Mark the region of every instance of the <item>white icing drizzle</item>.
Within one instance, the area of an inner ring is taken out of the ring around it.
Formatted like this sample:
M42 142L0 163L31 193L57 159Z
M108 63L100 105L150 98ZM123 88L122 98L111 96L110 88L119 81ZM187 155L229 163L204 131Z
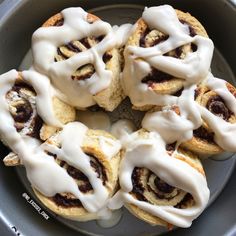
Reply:
M229 152L236 152L236 147L235 143L236 137L236 125L226 121L210 112L209 110L202 106L198 104L194 100L194 90L197 86L192 86L188 89L185 88L182 94L178 99L176 104L180 110L180 115L177 115L174 111L167 107L160 111L146 114L142 122L142 126L146 129L150 131L154 131L159 133L164 139L168 143L172 143L176 141L180 144L185 141L191 139L193 135L193 130L196 129L202 125L204 119L214 132L214 141L221 147L225 150ZM209 72L205 85L210 89L218 94L224 100L226 104L233 113L236 114L236 99L230 92L226 86L226 82L220 79L216 78Z
M142 126L149 131L148 138L140 137L131 121L121 120L111 126L109 118L105 113L79 112L78 119L86 125L76 122L65 125L59 135L60 147L48 144L41 145L34 139L18 133L14 126L14 121L9 111L5 96L14 84L18 75L17 71L13 70L0 76L0 121L0 135L6 143L19 157L26 169L27 176L33 187L45 195L50 197L58 193L71 193L80 200L86 210L97 214L97 218L107 219L112 216L107 204L111 210L119 208L128 203L133 204L153 215L161 218L172 224L182 227L189 227L191 223L203 210L206 206L209 198L209 193L205 177L186 163L168 155L165 148L166 144L177 141L177 146L183 142L192 138L193 130L201 126L203 118L215 132L215 140L217 144L227 151L236 152L236 124L231 124L216 116L194 101L194 92L196 85L207 76L206 85L223 99L230 110L236 114L235 97L228 91L225 82L208 73L213 51L213 44L210 39L199 36L190 37L188 27L180 23L173 8L165 5L158 7L146 8L142 17L151 29L157 29L170 36L167 40L151 48L142 48L129 46L125 52L125 65L122 82L126 93L134 105L141 106L149 104L165 106L162 110L146 114L142 122ZM44 27L39 29L34 33L32 47L34 62L33 68L44 74L48 75L56 88L52 89L48 78L34 71L22 71L23 79L34 87L37 95L36 100L37 111L45 122L53 126L62 126L53 115L52 99L57 89L62 92L61 96L73 106L85 108L94 104L93 96L109 86L112 74L106 69L102 57L105 52L115 47L122 47L136 26L131 29L130 24L112 28L108 23L98 20L91 24L87 22L87 13L80 8L70 8L62 11L64 25L57 27ZM155 206L143 201L139 201L129 194L133 187L131 178L134 167L146 167L168 184L181 189L191 194L195 201L195 205L187 209L179 209L169 206ZM119 174L121 190L110 200L108 191L95 171L91 168L89 156L82 151L81 146L88 127L94 129L103 129L111 132L119 141L100 136L99 141L100 147L106 157L110 159L119 152L122 145L126 153L120 165ZM169 74L185 80L184 89L180 97L157 94L140 81L151 72L151 66ZM87 51L79 53L64 61L54 62L54 58L58 47L74 40L79 40L86 37L106 35L102 41ZM83 194L79 189L74 179L62 168L56 163L53 157L47 154L45 150L56 154L59 159L80 170L87 176L93 188L93 193ZM190 53L182 60L162 55L189 42L197 45L197 51ZM79 67L91 63L95 66L95 72L87 81L73 81L70 77ZM174 105L178 107L180 115L176 114L173 109Z
M33 138L23 136L17 132L14 126L14 121L10 114L7 102L5 96L7 92L11 89L18 75L17 71L13 70L0 76L0 82L1 87L0 94L0 118L6 122L0 124L0 132L5 141L12 151L17 154L26 168L27 176L33 187L34 187L46 196L51 197L58 193L68 192L79 198L84 207L90 212L99 213L99 217L104 217L111 214L105 207L109 194L106 188L90 165L90 158L81 150L81 145L88 128L81 123L77 122L67 124L60 133L58 138L60 143L60 148L45 143L40 146L38 142ZM93 194L84 194L80 192L76 183L68 174L65 169L61 168L55 161L53 157L44 152L46 150L50 152L56 154L58 158L65 161L69 164L82 171L88 178L93 188ZM23 72L23 75L27 81L34 87L38 96L37 103L45 102L44 97L48 98L50 94L48 89L45 87L47 80L44 81L36 72L31 71L29 72ZM120 149L119 141L104 139L101 136L102 147L107 156L110 158L117 153ZM45 112L49 115L45 117L50 120L50 112ZM45 106L50 102L46 100ZM34 78L40 79L35 82ZM41 85L40 89L37 83ZM102 209L102 213L98 211Z
M109 202L109 207L112 209L118 209L124 204L133 204L149 213L177 226L184 227L189 227L194 219L203 211L206 206L209 199L209 189L208 189L205 177L186 163L170 156L166 153L165 144L164 140L160 136L159 134L152 132L148 134L148 138L143 138L139 136L137 132L130 135L131 136L130 141L126 143L125 148L126 151L125 156L122 160L119 175L119 179L121 188ZM134 167L146 167L171 186L174 186L191 194L195 201L194 206L186 209L178 209L171 206L161 206L153 205L147 202L136 200L130 193L133 188L131 177Z
M94 23L90 24L87 19L88 15L82 8L69 8L62 11L61 13L64 19L64 24L59 27L43 27L38 29L33 35L32 44L32 48L34 60L34 67L39 71L50 76L54 85L66 95L69 103L74 106L82 108L88 107L94 104L93 96L108 87L111 81L112 75L111 71L106 70L105 65L102 59L104 53L115 47L118 47L124 44L126 39L125 35L130 28L129 24L120 27L120 28L113 30L109 24L100 20L96 20ZM54 58L58 47L74 40L79 40L91 36L101 36L105 36L102 41L88 50L77 54L66 60L54 62ZM79 68L87 64L93 64L96 72L87 80L75 81L71 79L72 74Z
M136 129L132 121L126 119L122 119L112 124L111 128L111 132L114 136L115 137L120 141L123 146L125 142L127 142L126 138L127 139L129 139L130 135L129 134L133 133Z
M146 104L157 105L170 105L175 102L175 98L172 96L156 94L156 93L147 87L149 86L140 81L151 72L151 66L157 69L167 73L175 77L184 79L187 84L192 84L200 82L207 76L210 66L214 45L210 39L197 35L193 37L189 36L189 32L186 26L180 23L174 9L168 5L164 5L156 7L146 8L142 17L151 29L157 29L169 36L169 38L155 46L148 48L143 48L136 46L128 46L125 51L125 66L123 74L123 86L126 93L130 98L133 104L137 106L142 106ZM188 53L184 59L180 59L168 56L164 56L164 54L189 43L194 43L197 47L197 51L190 53ZM141 58L144 60L139 60Z
M36 150L37 144L33 138L27 137L22 137L16 130L14 125L14 121L11 115L10 116L8 105L5 96L6 92L9 91L14 84L16 77L17 79L18 74L16 70L12 70L0 76L0 83L1 87L0 94L0 119L5 121L0 123L0 132L2 137L11 150L18 155L21 161L25 166L28 178L32 185L40 191L44 193L48 196L53 196L49 194L56 188L56 192L67 191L74 193L76 193L77 186L72 178L61 168L54 162L53 158L47 155L43 152L37 149ZM61 181L59 186L55 186L55 182Z
M9 146L19 157L26 169L27 176L33 187L34 187L46 196L51 197L58 193L68 192L71 193L80 200L84 207L90 212L98 213L100 217L106 217L111 214L105 207L109 194L106 188L98 177L96 172L91 168L89 158L81 149L81 145L88 128L81 123L76 122L65 125L59 136L59 139L61 148L44 143L40 146L36 145L35 139L29 137L23 138L16 130L14 126L14 122L8 110L5 99L5 92L10 88L11 84L8 89L6 86L1 90L0 103L0 118L6 121L6 124L0 124L0 131ZM55 161L53 157L45 153L45 150L57 155L58 158L65 161L69 164L82 171L88 178L93 188L93 194L84 194L80 192L76 183L67 173L65 169L61 168ZM17 76L17 71L12 71L1 76L1 82L10 78ZM113 149L109 149L110 156ZM116 152L117 154L117 147L115 147ZM102 213L98 211L102 209ZM6 87L6 91L3 90Z
M207 122L214 132L214 141L221 147L225 150L231 152L236 152L236 142L235 144L236 136L236 124L229 124L231 123L225 121L221 118L216 116L207 110L206 108L199 106L199 109L201 114L203 118Z
M99 144L102 151L105 156L109 159L110 159L116 155L120 150L121 149L121 145L119 140L115 140L107 137L101 136L99 138Z
M176 101L176 106L180 111L179 116L172 108L174 107L169 106L165 107L160 111L146 114L142 122L142 127L150 131L155 131L159 133L165 141L167 143L173 143L177 141L179 144L192 138L193 134L193 130L201 126L202 122L201 116L199 112L196 112L197 108L196 104L194 100L194 91L196 87L194 84L190 86L185 88L182 93L180 97Z
M30 84L34 88L37 95L36 98L36 103L37 111L40 116L45 122L46 123L52 126L58 127L62 127L62 125L60 121L55 117L53 109L52 98L54 94L53 89L50 84L50 80L45 76L38 73L34 71L23 71L22 74L24 80Z
M156 93L151 89L144 83L141 82L143 78L151 72L151 68L149 64L147 62L140 60L134 60L132 55L128 56L128 53L126 49L124 53L125 57L125 67L121 78L122 78L121 82L125 92L129 97L131 99L131 103L136 106L145 106L146 104L157 105L161 105L161 106L169 104L170 105L175 104L177 99L175 96L158 94ZM135 76L130 73L132 70L135 74ZM129 78L136 78L134 79L127 79Z
M114 27L113 25L113 30L115 35L115 39L116 37L118 47L123 47L126 43L128 39L132 33L133 25L131 24L124 24L120 26L115 25Z
M85 194L81 193L78 188L75 196L79 199L84 207L90 212L97 213L105 204L109 196L109 194L106 188L103 184L101 179L97 177L97 173L91 168L89 156L85 154L81 148L84 137L88 129L86 126L81 123L77 122L73 122L66 125L60 134L58 139L60 144L60 148L50 145L46 143L43 145L43 149L56 154L59 159L64 161L70 165L83 172L88 178L90 183L93 188L93 193L89 194L89 193ZM55 193L55 191L52 192Z
M103 228L110 228L118 224L122 217L123 212L122 211L121 209L113 211L112 210L112 214L110 218L105 220L104 219L100 220L97 220L97 224Z

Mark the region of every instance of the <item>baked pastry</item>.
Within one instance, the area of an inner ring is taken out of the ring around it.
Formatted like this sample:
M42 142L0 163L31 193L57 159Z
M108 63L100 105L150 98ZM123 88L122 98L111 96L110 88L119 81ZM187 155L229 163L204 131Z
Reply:
M119 79L120 73L123 68L122 52L130 27L112 27L95 16L86 12L80 8L69 8L52 17L39 29L33 34L33 44L34 64L31 71L18 72L13 70L0 77L0 120L5 121L0 124L1 138L12 151L4 160L5 165L24 165L29 180L36 195L42 203L56 214L66 218L81 221L111 218L111 210L118 209L124 205L132 214L152 225L162 225L170 229L175 225L179 227L189 227L205 208L209 199L209 192L203 168L197 156L188 150L203 154L213 154L223 151L236 152L236 128L235 119L236 109L235 102L236 92L233 86L212 76L209 70L213 49L213 44L202 25L191 15L166 6L146 8L141 19L135 25L124 51L125 63L122 80L124 89L136 109L149 111L144 117L141 130L137 131L132 122L121 120L111 126L109 118L100 116L105 123L104 128L111 131L117 139L107 132L100 130L93 130L78 122L69 122L79 119L91 125L87 118L89 112L84 112L85 117L76 117L74 108L85 109L97 103L96 107L112 112L124 97ZM204 141L205 135L204 128L213 133L211 138L212 144ZM118 108L112 115L127 111ZM129 118L126 113L122 117Z
M112 196L117 187L118 172L118 168L120 160L120 142L107 132L99 130L87 130L85 134L79 133L75 134L79 136L82 135L82 143L80 144L81 150L74 148L70 145L66 146L69 142L63 141L63 135L67 135L73 137L74 130L79 126L85 126L78 122L66 125L64 129L47 140L42 146L43 150L48 153L48 155L53 156L56 162L60 167L65 169L69 176L73 178L77 185L80 193L80 199L76 198L72 193L58 193L51 197L47 197L34 188L35 194L43 204L55 213L61 216L71 219L81 221L86 221L100 218L101 212L105 206L107 199ZM91 204L96 210L91 210ZM70 158L66 155L70 153ZM53 183L59 185L61 183ZM66 150L70 148L69 152Z
M2 94L5 98L7 112L10 114L14 122L14 126L18 133L23 137L28 136L40 140L44 140L51 136L61 125L74 120L75 118L75 109L63 102L54 95L51 87L48 78L33 71L28 71L18 72L13 70L0 76L0 79ZM18 165L19 159L14 157L14 153L10 153L4 160L5 165ZM1 139L7 146L8 144L4 136L1 136Z
M149 131L158 132L166 143L169 144L175 143L177 147L179 146L197 153L203 157L207 157L211 155L220 153L224 151L231 152L236 152L235 140L235 133L236 128L235 121L236 107L235 88L226 81L216 78L209 74L206 80L197 87L194 85L187 89L185 89L175 105L163 107L162 109L153 109L145 115L141 126Z
M53 85L66 95L66 100L72 105L78 108L86 108L96 103L100 106L109 111L114 110L124 98L123 91L120 84L121 58L118 48L116 36L112 28L108 23L104 22L94 15L87 13L82 8L68 8L48 19L41 28L36 31L33 35L32 46L34 62L33 67L40 72L48 75L51 77Z
M212 90L207 83L203 83L198 86L195 91L195 101L200 105L216 116L220 118L226 122L230 124L236 124L236 119L235 106L236 90L234 86L227 82L222 81L220 82L225 83L226 88L223 93L226 97L222 97L220 93L216 90ZM184 142L181 146L197 153L204 155L210 155L222 153L224 149L216 143L215 138L214 127L207 121L203 121L201 126L193 131L193 137L191 140ZM235 101L232 106L232 108L230 108L229 100L228 95ZM214 84L220 83L218 79L214 78L210 83ZM221 90L223 87L221 85Z
M189 14L178 10L174 10L171 6L164 5L162 6L147 8L144 12L142 18L138 20L134 27L134 30L127 43L124 54L125 58L125 64L122 81L125 92L130 98L134 108L142 110L148 110L154 105L168 105L174 102L174 98L167 95L179 96L187 83L189 84L201 81L207 74L210 67L210 63L213 51L213 45L205 30L198 20Z
M108 205L113 209L120 207L120 202L122 202L128 210L138 218L147 222L152 225L161 225L170 228L174 225L181 227L189 227L194 219L201 213L206 206L209 198L209 191L207 185L203 168L198 158L193 154L180 149L171 154L167 153L165 145L160 137L155 133L150 133L144 130L141 130L132 134L130 138L131 142L126 147L123 154L120 168L119 179L121 188Z

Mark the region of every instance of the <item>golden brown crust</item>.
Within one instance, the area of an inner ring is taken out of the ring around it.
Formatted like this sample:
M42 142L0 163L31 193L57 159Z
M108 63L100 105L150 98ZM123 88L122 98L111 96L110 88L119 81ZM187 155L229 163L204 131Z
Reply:
M120 160L120 153L118 153L109 160L104 154L101 149L99 139L100 136L105 137L109 139L116 140L113 136L108 133L104 131L98 130L88 130L86 135L83 141L82 148L84 152L94 156L99 162L103 167L106 173L107 179L105 185L111 197L113 195L117 187L118 172L118 168ZM97 215L94 213L87 212L82 206L66 207L61 206L56 203L53 199L45 196L38 191L34 189L35 194L44 205L57 214L70 219L81 221L86 221L96 219ZM46 141L51 144L49 145L54 145L58 146L59 144L57 139L58 135L56 134ZM71 196L70 194L64 193L63 195Z
M158 225L165 226L169 228L170 224L162 219L151 214L147 212L132 204L126 204L126 208L134 215L138 218L145 221L150 224L153 225ZM205 173L202 165L200 161L196 155L188 151L182 149L178 149L178 151L174 153L174 158L176 158L182 161L183 161L195 169L200 173L205 176ZM179 191L178 195L173 199L166 201L166 203L163 199L157 200L153 199L153 196L149 196L148 194L144 192L144 194L145 198L152 202L152 204L161 205L168 205L168 201L174 206L180 203L185 197L187 193L181 190L176 190ZM187 208L193 206L194 202L195 201L191 198L185 202L182 207ZM143 129L139 130L139 136L143 138L147 138L148 136L148 132ZM124 156L124 153L121 155ZM135 194L132 195L135 197Z
M9 167L21 165L20 159L19 158L15 153L11 152L5 157L4 156L3 162L5 166L11 166Z
M161 76L155 70L151 72L151 77L161 78L162 81L158 82L153 81L148 79L150 76L146 78L149 88L159 94L170 94L174 95L179 92L183 88L184 84L184 80L180 78L176 78L165 73L161 72ZM180 21L184 23L187 23L193 32L204 37L208 37L208 36L204 28L199 21L188 13L185 13L179 10L175 10ZM130 37L126 45L126 48L131 45L132 46L140 46L140 41L145 33L148 29L148 26L141 17L136 23L136 28L134 32ZM145 44L147 47L152 46L153 42L156 40L162 41L166 40L166 36L161 32L157 30L150 31L145 38ZM170 56L176 56L182 59L184 59L187 53L193 49L190 43L181 47L180 51L181 51L180 55L176 55L175 49L167 54ZM137 107L135 105L134 109L146 111L154 107L150 105L145 105L147 106ZM139 57L137 60L141 60ZM145 77L144 80L145 82Z
M58 13L48 19L42 26L42 27L46 27L55 26L57 22L62 21L63 19L63 17L61 13ZM92 22L90 23L97 21L95 20L99 20L100 19L96 16L90 13L88 13L87 18L88 22Z
M112 79L109 87L98 93L94 95L94 99L99 106L104 108L108 111L112 111L118 106L125 96L122 88L120 82L121 63L122 59L118 49L114 48L107 52L107 53L111 55L111 59L106 62L106 69L112 71ZM84 78L88 78L94 73L94 69L93 65L89 64L78 69L72 76L73 77L79 80ZM58 13L46 21L42 26L45 27L53 26L64 19L61 13ZM88 13L87 18L88 22L92 23L100 19L92 14ZM79 41L74 41L77 45L82 51L87 50L87 48L80 44ZM68 57L76 54L76 52L69 53L71 52L67 49L66 49L64 54ZM87 39L89 40L91 46L97 44L96 40L91 37ZM63 60L66 59L60 56L57 56L57 60ZM63 51L63 46L59 48Z
M25 122L15 122L16 127L22 127L20 128L26 127L25 124L29 126L29 132L24 131L25 135L33 136L35 138L39 138L43 140L47 139L60 128L53 127L44 123L43 122L37 113L36 106L35 107L36 99L35 101L37 95L33 88L26 86L30 86L25 82L23 77L22 72L18 72L18 76L15 82L18 86L22 86L22 90L21 94L25 93L23 99L15 102L10 100L12 99L8 91L7 97L11 114L17 113L15 110L18 105L22 105L22 101L23 102L27 100L30 104L33 99L33 106L31 103L31 109L35 109L36 111L32 113L33 119L29 125L28 121L24 123ZM69 122L74 121L76 116L76 112L74 108L67 104L62 101L56 97L53 97L52 103L55 116L63 125ZM10 152L10 157L9 155L4 158L4 164L7 166L15 166L20 164L20 161L17 155L13 156ZM38 130L38 123L41 124ZM17 131L20 132L22 131Z
M62 101L56 97L53 97L53 101L52 101L54 113L56 118L63 124L66 124L75 120L76 116L76 111L74 108L67 104ZM43 124L43 125L40 131L40 138L44 141L46 140L53 134L57 131L61 129L59 128L53 127L46 124Z
M189 13L186 13L179 10L176 10L177 15L180 21L181 20L182 20L189 24L192 28L193 27L197 34L202 36L204 37L208 37L208 35L205 29L201 23L193 16Z
M211 128L209 123L208 125L207 122L203 121L203 123L201 127L195 131L194 130L194 135L192 139L180 145L183 147L192 151L198 153L202 155L212 155L222 153L224 150L218 145L214 142L214 132ZM197 91L196 102L209 110L209 102L214 98L219 100L221 104L224 104L224 102L219 96L216 92L212 91L203 83L202 84L198 86ZM222 115L228 122L233 124L236 123L236 115L227 110L226 112L225 118L223 113L223 115ZM228 83L226 83L226 85L230 93L231 92L236 98L236 91L235 87ZM200 132L204 132L210 137L208 141L206 138L201 138L196 134Z
M48 19L42 26L43 27L48 27L53 26L59 21L63 19L62 15L63 14L59 13L57 14L56 14Z

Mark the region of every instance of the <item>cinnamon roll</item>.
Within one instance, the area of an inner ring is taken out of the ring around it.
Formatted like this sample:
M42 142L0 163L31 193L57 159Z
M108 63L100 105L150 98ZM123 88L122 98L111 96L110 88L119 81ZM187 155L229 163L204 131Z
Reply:
M122 158L119 174L119 179L121 188L111 201L109 206L113 209L120 207L121 201L129 211L138 218L147 222L152 225L161 225L170 228L174 225L182 227L189 227L194 219L201 213L206 206L209 198L209 192L207 185L203 168L197 156L189 152L180 149L176 151L167 152L165 144L160 136L156 133L149 133L143 129L130 135L131 142L126 145Z
M201 81L207 74L209 69L213 50L213 45L204 28L199 21L188 13L173 9L172 7L166 5L162 6L147 8L144 12L142 18L137 21L134 30L127 43L124 54L125 56L125 66L123 76L123 85L125 92L130 98L135 109L148 110L155 105L167 105L172 101L166 101L170 96L167 95L179 96L181 93L186 83L193 83Z
M195 93L195 101L201 106L207 109L211 113L226 122L230 124L236 124L236 115L233 110L229 107L226 96L224 99L215 89L215 91L208 86L207 82L201 84L196 88ZM193 131L193 137L191 140L184 142L181 146L197 153L205 155L211 155L220 153L224 151L220 144L215 141L215 134L214 129L208 121L204 120L201 126ZM225 83L226 89L223 94L228 94L232 96L235 100L234 107L236 103L235 97L236 99L236 90L234 86L227 82L221 82ZM217 78L212 79L212 83L217 83Z
M114 110L124 97L123 91L121 87L119 78L121 69L120 67L121 61L121 56L117 47L116 36L111 26L107 23L102 21L96 16L86 12L80 8L68 8L50 18L44 23L42 28L38 29L33 36L33 46L34 66L37 70L50 76L54 85L67 96L67 99L70 104L79 108L86 108L95 104L95 103L109 111Z
M86 221L100 218L105 207L106 202L113 194L117 187L118 169L120 158L120 145L118 140L108 133L104 131L87 129L80 123L77 122L66 125L62 131L54 135L50 138L42 145L42 149L49 155L53 157L58 165L66 171L69 176L77 184L79 194L76 196L69 192L59 192L52 196L48 197L43 194L38 190L34 189L36 195L43 204L55 213L63 217L80 221ZM81 145L80 148L69 146L67 139L73 138L73 135L82 136L81 143L77 143L77 145ZM78 132L74 133L75 130L79 132L80 128L85 129L85 133ZM62 183L58 182L53 184L59 185ZM93 205L92 209L87 206L89 205Z
M28 136L40 140L45 140L57 130L60 122L64 124L75 119L75 110L70 106L66 104L53 95L51 98L52 93L48 79L36 72L30 71L18 72L14 71L8 78L4 78L9 72L1 76L0 80L2 90L5 90L5 98L7 109L11 116L14 122L14 126L18 133L23 137ZM5 165L15 165L19 164L19 159L15 157L13 153L10 153L4 160ZM50 114L55 117L53 120L49 119L50 113L50 109L55 114ZM0 138L7 146L8 144L5 140L4 135ZM41 104L44 102L49 104Z

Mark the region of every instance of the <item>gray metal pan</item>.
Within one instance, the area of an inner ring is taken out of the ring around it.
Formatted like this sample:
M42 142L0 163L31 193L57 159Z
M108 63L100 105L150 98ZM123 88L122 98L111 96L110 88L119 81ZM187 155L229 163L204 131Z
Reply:
M6 0L0 2L0 72L2 73L12 68L17 68L30 46L31 36L34 30L40 26L42 22L52 15L69 6L80 6L86 9L93 9L94 13L113 24L119 24L129 21L134 22L140 12L140 7L134 6L137 2L131 0L127 1L101 1L96 0L86 1L45 1L47 0L37 1L29 0L17 1ZM78 225L64 221L50 213L40 205L31 193L27 182L24 178L24 171L6 168L1 162L0 167L0 235L80 235L82 231L104 235L128 235L124 232L124 228L135 227L124 219L119 229L115 227L105 231L101 230L98 232L94 222L90 225ZM216 0L214 1L194 0L170 1L139 1L138 4L145 6L165 4L170 4L177 8L190 12L195 16L203 23L216 46L213 64L213 72L220 77L235 83L236 65L235 67L236 55L236 34L235 30L236 22L236 12L233 3L229 1ZM227 233L232 234L236 226L236 214L234 210L234 203L236 199L236 189L235 185L236 177L236 172L230 177L234 169L234 158L220 163L212 161L206 163L207 172L211 190L212 190L211 205L193 225L190 229L179 229L173 232L168 233L168 235L222 235ZM139 232L135 235L155 235L155 229L149 230L140 221L139 226ZM0 148L0 154L2 158L7 151L2 145ZM40 211L32 207L32 201L39 205ZM49 220L42 216L43 211L49 216ZM29 197L26 200L26 193ZM225 186L225 188L221 194L220 193ZM229 178L229 182L225 185Z

